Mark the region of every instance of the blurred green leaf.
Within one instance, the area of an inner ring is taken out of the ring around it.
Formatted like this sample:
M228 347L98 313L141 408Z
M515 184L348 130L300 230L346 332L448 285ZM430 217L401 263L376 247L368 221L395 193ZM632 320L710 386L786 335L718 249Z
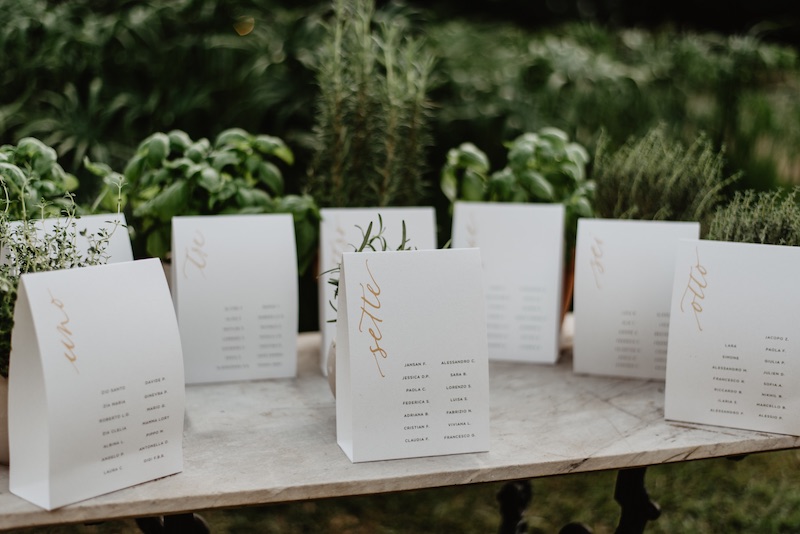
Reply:
M222 188L223 181L219 172L215 168L207 167L199 171L198 185L203 188L212 193L217 192Z
M153 217L165 223L171 222L172 217L188 213L185 208L188 206L190 198L190 192L188 184L185 180L177 180L168 186L157 195L138 207L134 211L134 215L138 217Z
M283 179L279 169L273 164L267 161L263 161L259 163L256 175L259 181L267 186L270 192L277 196L283 195Z
M146 141L146 150L147 162L151 167L155 167L161 164L166 158L170 149L170 141L168 136L162 133L155 133Z

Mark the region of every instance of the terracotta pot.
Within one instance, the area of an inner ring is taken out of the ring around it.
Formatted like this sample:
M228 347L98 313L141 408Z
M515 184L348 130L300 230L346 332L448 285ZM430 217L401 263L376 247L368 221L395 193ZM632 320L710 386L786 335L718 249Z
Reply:
M9 465L9 446L8 423L8 379L0 376L0 465Z
M575 251L573 250L564 267L563 285L562 292L562 314L561 316L562 322L569 311L572 300L574 286L575 264Z
M167 259L162 259L161 261L168 287L172 290L171 286L172 282L171 273L171 260Z

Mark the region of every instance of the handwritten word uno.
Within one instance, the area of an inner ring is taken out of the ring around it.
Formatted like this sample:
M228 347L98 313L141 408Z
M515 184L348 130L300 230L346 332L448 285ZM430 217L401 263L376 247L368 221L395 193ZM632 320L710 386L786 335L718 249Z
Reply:
M73 333L69 327L70 319L65 309L64 303L60 300L56 298L50 292L51 304L59 310L61 315L61 319L56 327L56 330L60 338L61 344L64 350L63 356L77 369L77 361L78 357L75 351L76 345L73 338Z

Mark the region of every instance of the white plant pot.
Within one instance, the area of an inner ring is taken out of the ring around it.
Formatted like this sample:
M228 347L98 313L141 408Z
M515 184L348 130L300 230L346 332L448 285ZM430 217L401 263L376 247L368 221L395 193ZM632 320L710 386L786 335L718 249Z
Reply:
M328 383L334 398L336 397L336 375L335 377L336 369L336 340L333 339L328 351L326 363Z
M9 445L8 422L8 379L0 376L0 465L9 465Z

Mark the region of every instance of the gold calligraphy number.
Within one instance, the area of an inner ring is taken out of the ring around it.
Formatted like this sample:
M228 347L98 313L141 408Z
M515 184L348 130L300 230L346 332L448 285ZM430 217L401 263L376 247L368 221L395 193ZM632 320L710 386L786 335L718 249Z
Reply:
M467 224L467 232L468 236L467 241L468 246L472 248L478 248L478 229L477 224L474 219L474 214L471 214L469 222Z
M185 279L189 279L189 268L192 267L199 271L201 275L205 279L204 269L206 268L208 255L204 248L206 240L202 232L196 230L190 246L186 247L183 268L183 274Z
M593 238L593 243L590 247L592 256L590 262L597 289L601 289L602 287L601 280L605 270L602 260L604 254L603 247L603 241L596 237Z
M368 329L368 333L372 338L374 345L370 344L370 350L376 363L377 369L381 377L385 377L379 358L386 359L388 356L387 351L380 346L382 335L379 324L384 321L377 316L377 311L382 307L379 298L381 291L379 286L375 278L368 265L368 260L365 260L365 265L371 279L372 283L360 284L362 289L361 306L361 315L359 323L358 331L363 333L363 325L365 318L369 318L371 325ZM367 291L371 296L372 301L367 296Z
M73 338L73 333L69 327L70 319L65 309L64 303L53 296L48 289L51 299L51 304L61 312L61 320L55 328L60 338L64 351L63 355L73 366L78 373L79 371L76 363L78 358L75 349L76 345Z
M706 289L708 284L706 279L707 271L705 267L700 263L699 252L696 248L696 253L697 261L695 265L690 267L689 280L681 299L680 310L684 312L684 303L688 294L692 295L691 305L699 331L703 330L699 319L700 315L703 311L702 302L705 298L704 290Z
M336 234L335 239L331 243L331 251L332 263L334 266L340 264L342 260L342 254L347 244L346 233L342 227L338 223L335 230Z

